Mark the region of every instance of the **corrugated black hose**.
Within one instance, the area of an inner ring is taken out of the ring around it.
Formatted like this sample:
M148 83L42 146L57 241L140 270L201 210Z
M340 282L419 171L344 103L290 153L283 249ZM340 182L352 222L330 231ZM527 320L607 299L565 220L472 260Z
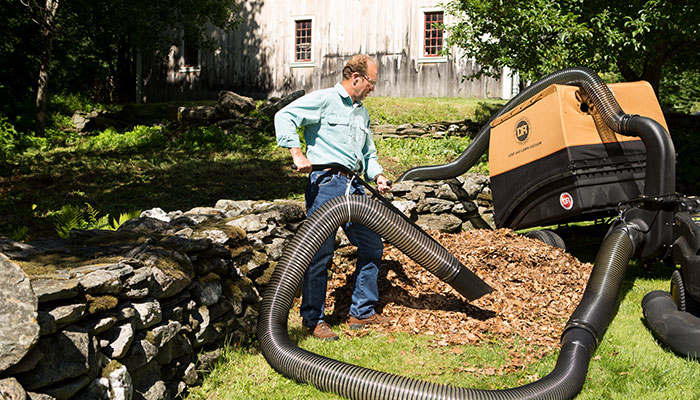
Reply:
M624 270L635 247L625 227L613 230L603 243L581 303L575 312L562 337L562 347L554 370L541 380L516 388L501 390L468 389L430 383L365 368L321 356L299 348L288 337L287 320L297 288L310 261L324 240L349 220L367 226L429 271L448 283L465 268L441 246L386 207L364 196L354 195L339 197L324 204L302 225L285 249L265 292L260 306L257 332L261 350L268 363L278 372L300 383L310 383L322 390L333 392L352 399L568 399L576 395L583 385L591 355L611 319Z
M693 359L700 360L700 319L689 312L679 310L670 293L662 290L655 290L645 295L642 301L643 312L648 324L656 336L678 354Z

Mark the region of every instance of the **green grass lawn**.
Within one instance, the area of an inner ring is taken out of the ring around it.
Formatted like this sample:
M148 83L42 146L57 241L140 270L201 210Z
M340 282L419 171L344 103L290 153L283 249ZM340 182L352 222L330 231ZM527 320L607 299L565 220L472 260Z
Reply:
M491 115L504 105L505 101L498 99L454 98L441 97L431 98L402 98L369 96L364 102L369 112L373 124L400 124L421 122L423 123L441 121L455 121L470 119L476 122L485 123Z
M668 280L644 278L640 276L633 281L626 281L623 288L624 295L617 313L602 341L589 370L587 382L578 399L700 399L700 364L696 361L688 360L678 356L655 340L650 331L646 328L642 313L641 302L644 295L653 290L668 290Z

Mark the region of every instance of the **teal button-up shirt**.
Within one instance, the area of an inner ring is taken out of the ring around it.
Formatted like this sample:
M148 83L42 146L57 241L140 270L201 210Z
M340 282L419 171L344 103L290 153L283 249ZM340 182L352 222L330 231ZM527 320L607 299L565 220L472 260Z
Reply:
M339 82L334 87L312 92L294 101L279 111L274 117L277 145L288 148L301 147L299 137L296 131L297 127L305 127L304 136L307 148L306 156L312 164L338 163L365 174L372 181L383 170L377 159L376 150L369 127L370 121L368 112L361 102L355 103Z

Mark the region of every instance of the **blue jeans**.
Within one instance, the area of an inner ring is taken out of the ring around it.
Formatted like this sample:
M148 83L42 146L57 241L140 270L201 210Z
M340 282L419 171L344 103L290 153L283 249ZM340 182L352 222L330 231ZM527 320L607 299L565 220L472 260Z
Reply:
M366 227L356 223L345 223L343 228L348 238L352 244L358 247L356 267L353 275L354 281L352 296L352 303L349 312L351 316L362 319L375 314L374 307L377 303L379 298L377 281L379 268L383 252L383 245L381 237ZM314 326L323 321L327 286L328 268L332 260L335 247L335 232L326 239L317 252L305 272L302 290L302 302L300 312L305 326ZM336 197L345 195L350 178L337 173L333 173L326 171L315 171L310 174L310 180L306 190L306 197L307 217L320 207L326 202ZM364 189L360 183L354 180L350 189L350 194L365 194Z

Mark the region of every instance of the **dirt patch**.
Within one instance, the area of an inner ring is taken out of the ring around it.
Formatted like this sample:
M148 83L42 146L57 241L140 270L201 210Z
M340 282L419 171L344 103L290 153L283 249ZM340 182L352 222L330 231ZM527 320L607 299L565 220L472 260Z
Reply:
M520 367L558 349L560 336L567 320L579 302L592 267L591 263L583 263L564 251L524 237L506 229L494 230L473 230L457 234L429 233L467 267L493 287L495 291L471 302L467 301L452 288L415 263L391 245L386 245L383 265L380 271L380 313L394 318L391 324L373 329L388 333L405 332L435 335L434 345L478 344L494 340L502 342L511 348L513 362L503 368L507 370ZM350 283L355 261L353 257L339 255L334 258L333 274L329 282L329 294L326 307L341 321L346 315L349 308L351 288ZM527 352L516 349L516 343L525 340ZM347 335L361 335L367 332L346 330Z

